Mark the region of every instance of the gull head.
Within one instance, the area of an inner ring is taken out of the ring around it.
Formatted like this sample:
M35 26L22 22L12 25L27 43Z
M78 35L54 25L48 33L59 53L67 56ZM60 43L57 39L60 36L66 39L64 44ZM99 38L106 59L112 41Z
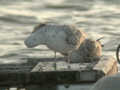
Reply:
M37 26L36 26L30 35L31 36L28 36L24 42L25 44L28 48L32 48L37 46L41 44L44 44L45 40L45 33L44 35L45 31L44 29L46 28L44 28L45 24L41 24Z

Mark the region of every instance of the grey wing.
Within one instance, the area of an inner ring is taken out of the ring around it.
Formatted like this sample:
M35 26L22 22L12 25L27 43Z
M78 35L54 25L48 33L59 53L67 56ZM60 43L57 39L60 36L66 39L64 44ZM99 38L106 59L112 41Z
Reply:
M68 44L73 45L77 45L79 37L78 34L79 36L79 32L76 32L74 29L76 28L70 27L66 30L66 40Z

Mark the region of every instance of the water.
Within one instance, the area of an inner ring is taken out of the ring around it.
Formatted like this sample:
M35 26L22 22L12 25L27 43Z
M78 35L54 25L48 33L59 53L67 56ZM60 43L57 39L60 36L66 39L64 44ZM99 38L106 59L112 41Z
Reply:
M22 58L35 58L44 57L45 54L47 58L53 55L54 53L44 46L40 46L33 49L27 49L24 44L24 40L31 32L34 26L38 24L39 22L44 21L53 21L61 23L66 23L71 24L71 23L75 24L80 28L87 32L90 37L93 37L97 39L101 37L105 37L103 38L105 39L101 40L104 45L103 52L103 54L111 55L115 57L115 53L117 45L120 43L120 19L119 21L120 15L120 1L118 0L0 0L0 58L3 59L13 60L14 59L18 59L18 58L22 60Z

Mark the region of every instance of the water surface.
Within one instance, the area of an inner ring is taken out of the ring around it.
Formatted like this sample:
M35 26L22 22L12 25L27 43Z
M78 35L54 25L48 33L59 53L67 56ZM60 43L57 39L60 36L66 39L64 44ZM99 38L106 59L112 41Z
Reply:
M101 37L105 37L100 41L104 44L103 53L104 54L111 55L115 57L115 53L117 45L120 43L120 19L119 21L120 15L120 1L118 0L53 0L55 1L47 0L0 0L0 58L3 59L13 60L14 59L31 58L38 58L46 56L47 57L53 57L54 53L47 48L47 47L42 45L32 49L27 49L24 44L24 41L26 37L30 34L33 29L33 27L42 21L52 21L60 23L75 24L80 28L84 30L89 36L94 38L97 39Z

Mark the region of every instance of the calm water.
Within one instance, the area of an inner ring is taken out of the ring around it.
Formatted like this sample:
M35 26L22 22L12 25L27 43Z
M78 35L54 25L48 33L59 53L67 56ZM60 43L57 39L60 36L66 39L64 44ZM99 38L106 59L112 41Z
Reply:
M103 49L103 55L106 51L108 53L107 54L115 56L115 53L116 47L120 42L120 29L120 9L120 1L118 0L53 0L55 1L47 0L0 0L0 58L8 59L12 60L16 58L25 58L29 57L32 58L43 57L44 55L48 56L52 56L54 54L52 53L48 53L47 55L47 52L52 52L44 46L40 46L36 48L32 49L27 49L24 44L24 40L31 32L34 26L38 24L39 22L44 21L53 21L61 23L66 23L70 24L72 23L76 24L79 28L81 28L86 32L87 32L89 36L97 39L101 37L105 37L101 40L104 45L105 45Z
M40 50L44 51L43 47L44 47L46 52L47 48L43 46L33 49L29 49L29 50L25 47L23 42L25 38L29 35L35 25L42 21L53 21L62 23L72 23L76 24L79 28L81 28L87 32L89 36L91 36L97 39L101 37L105 37L102 41L102 43L106 46L103 48L103 52L108 52L106 53L115 56L115 53L116 47L119 43L120 37L119 38L120 32L120 19L119 21L120 15L120 1L118 0L53 0L55 1L47 0L0 0L0 57L3 58L16 58L21 55L28 57L38 55ZM45 52L41 53L41 55L45 53ZM47 55L50 56L52 55Z

